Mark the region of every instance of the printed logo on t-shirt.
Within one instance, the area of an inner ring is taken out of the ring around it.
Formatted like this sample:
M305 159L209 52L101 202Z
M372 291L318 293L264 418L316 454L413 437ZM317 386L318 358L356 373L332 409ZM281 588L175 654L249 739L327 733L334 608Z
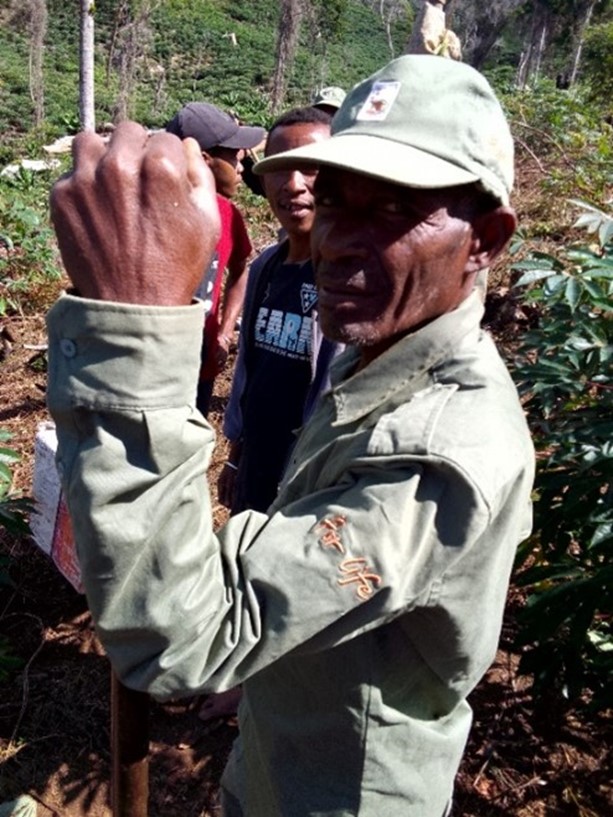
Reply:
M312 336L312 317L268 308L263 306L259 309L254 328L255 341L256 345L287 357L299 359L309 359L311 354Z
M219 265L219 256L216 250L211 262L202 279L196 291L195 296L204 302L205 315L208 315L211 310L213 302L212 302L214 286L218 271Z
M315 284L305 282L301 285L300 294L303 314L311 313L310 312L317 300L317 292Z

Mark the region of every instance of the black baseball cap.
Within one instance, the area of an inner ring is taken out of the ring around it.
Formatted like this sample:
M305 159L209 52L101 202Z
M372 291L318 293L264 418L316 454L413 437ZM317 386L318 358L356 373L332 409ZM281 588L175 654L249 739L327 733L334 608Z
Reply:
M182 139L190 137L196 139L202 150L209 150L216 147L221 147L240 150L252 149L262 142L266 135L265 128L255 126L251 127L239 125L233 117L210 103L200 102L186 104L166 126L166 131L175 134Z

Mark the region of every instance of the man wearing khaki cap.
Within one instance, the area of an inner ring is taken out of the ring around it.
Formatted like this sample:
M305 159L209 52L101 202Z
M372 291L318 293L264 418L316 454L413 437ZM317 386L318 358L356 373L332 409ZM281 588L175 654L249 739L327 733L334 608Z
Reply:
M465 65L433 56L407 56L394 61L352 90L336 115L331 139L268 158L258 168L264 174L285 167L319 167L312 246L323 330L351 347L332 364L331 383L301 434L278 497L267 513L239 513L214 535L203 467L214 433L193 408L200 307L190 302L205 258L215 245L217 228L211 182L195 144L163 134L148 141L135 123L120 124L108 149L95 134L80 134L75 143L75 172L57 183L52 196L52 213L64 262L77 291L60 299L50 314L50 406L58 424L59 456L91 610L116 672L127 685L164 698L244 684L239 736L221 784L226 817L440 817L449 810L455 776L472 719L467 697L494 658L515 546L529 532L533 450L514 386L489 337L478 327L483 305L473 290L475 275L503 249L516 223L508 202L512 179L512 143L503 113L485 79ZM115 253L117 224L122 226L121 254Z
M313 97L312 106L323 110L333 116L341 106L347 93L341 88L337 86L328 86L320 89Z

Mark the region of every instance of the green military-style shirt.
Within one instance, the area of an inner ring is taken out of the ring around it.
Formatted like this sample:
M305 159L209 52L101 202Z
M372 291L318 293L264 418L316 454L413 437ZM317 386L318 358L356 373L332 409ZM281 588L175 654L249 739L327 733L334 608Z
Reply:
M490 338L478 327L483 305L474 294L457 309L396 343L362 370L356 370L359 354L350 349L333 364L331 385L299 439L278 497L268 514L242 513L214 535L205 473L214 441L213 431L193 407L202 320L201 307L147 307L62 298L49 313L50 367L49 405L58 426L60 467L74 526L88 598L98 631L118 674L126 684L164 698L245 685L240 710L240 735L223 779L235 817L442 817L472 719L466 699L495 656L510 571L517 543L529 533L534 456L526 424L513 384Z

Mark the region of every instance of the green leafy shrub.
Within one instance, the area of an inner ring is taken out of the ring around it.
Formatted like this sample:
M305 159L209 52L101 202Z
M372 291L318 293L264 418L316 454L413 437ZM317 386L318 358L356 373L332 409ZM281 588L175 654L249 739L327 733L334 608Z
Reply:
M605 201L613 181L613 126L608 122L603 108L590 99L588 87L576 86L569 90L558 90L551 80L541 80L534 87L519 91L515 89L503 95L503 103L508 115L515 140L518 160L540 176L542 195L535 199L529 213L532 235L555 234L559 232L559 226L569 221L568 201L569 197L580 196L595 201Z
M581 78L589 84L591 96L608 106L609 111L613 110L611 100L610 78L613 74L613 20L589 27L587 31L583 49Z
M48 289L57 287L57 283L61 276L53 234L48 219L48 193L51 182L49 173L35 173L21 169L15 177L0 180L0 304L0 315L22 311L27 308L41 306L40 296L47 294Z
M533 675L537 694L557 689L573 700L587 693L593 707L602 708L613 705L613 371L613 218L592 206L574 201L584 211L577 224L597 233L596 245L570 248L557 257L538 252L513 267L523 273L515 286L528 288L523 297L526 303L539 305L539 326L525 335L513 370L527 410L539 457L535 487L535 535L520 549L517 582L530 590L521 618L520 644L526 645L519 671Z

